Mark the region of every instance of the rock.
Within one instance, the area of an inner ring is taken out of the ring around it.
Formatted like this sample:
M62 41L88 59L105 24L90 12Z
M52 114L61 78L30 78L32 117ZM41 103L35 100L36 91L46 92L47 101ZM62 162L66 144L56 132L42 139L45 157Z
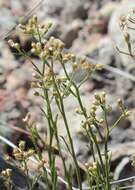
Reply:
M27 93L27 89L23 87L18 88L15 92L16 100L20 102L26 99Z
M135 131L132 129L126 129L124 130L123 128L123 130L118 127L119 128L114 129L111 134L111 144L115 144L116 146L117 143L121 143L134 141Z
M42 14L44 14L44 15L49 13L50 14L55 13L57 9L58 10L61 10L63 8L65 8L63 7L67 4L66 0L56 0L52 2L53 1L48 0L44 2L43 7L42 5L40 12L42 9Z
M112 153L112 155L111 160L114 161L117 159L121 158L125 156L132 156L135 152L135 141L131 142L127 142L122 144L121 143L113 146L114 147L110 147L110 149Z
M125 102L128 98L129 94L132 95L131 93L133 88L133 84L132 81L131 81L128 79L123 78L119 77L116 79L116 83L117 87L116 85L117 89L116 88L117 91L119 96L122 96L125 100Z
M88 4L88 0L84 0L83 2L74 0L75 1L70 1L68 2L66 7L63 10L61 15L64 21L68 23L69 23L74 20L76 19L80 19L85 20L87 18L88 14L88 7L87 5L91 6L90 5L90 3Z
M9 46L8 45L3 43L4 42L0 42L0 55L1 53L0 58L0 69L2 68L4 73L7 75L8 72L12 71L12 70L17 68L19 65L19 64L16 60L15 62L14 56L9 49Z
M89 11L90 12L87 20L87 23L89 23L89 32L92 33L98 32L104 34L106 34L108 30L108 24L110 17L111 16L114 9L116 8L117 4L115 3L108 2L107 4L99 9L93 10L91 12L91 8Z
M0 113L10 111L13 109L16 101L16 97L14 96L15 95L9 92L4 90L0 90Z
M114 52L115 54L112 44L112 42L109 36L107 35L105 36L103 36L99 41L97 45L98 53L98 59L101 63L111 65L114 58Z
M114 174L114 180L122 179L127 178L133 176L134 176L135 172L135 171L131 164L131 159L129 157L125 157L123 158L122 158L120 162L115 169Z
M19 188L20 189L28 189L28 185L27 180L25 175L24 177L24 174L17 168L13 166L8 163L0 156L0 172L3 170L9 169L8 168L12 170L12 176L13 188L16 190ZM2 178L0 178L0 185L1 183L0 189L2 185L2 190L6 190L5 186L4 186Z
M11 134L11 129L8 127L6 126L8 125L7 122L7 114L3 112L4 113L0 113L0 134L4 136L5 137L9 137ZM2 150L1 148L1 152L5 151L3 150L5 149Z
M73 142L75 153L77 157L77 158L81 163L85 164L85 162L86 162L88 158L91 153L90 147L89 146L89 142L82 140L81 140L76 137L78 136L74 137Z
M106 4L102 7L101 8L98 12L99 16L103 17L104 18L108 21L109 21L110 17L116 8L119 4L118 2L114 2L110 1L112 2L106 2Z
M74 40L78 37L78 33L81 28L82 28L83 24L84 23L79 20L77 20L73 21L70 25L69 23L68 25L64 27L64 30L61 36L60 37L65 44L66 47L69 48L71 47Z
M94 18L91 24L91 26L90 31L94 33L94 32L98 32L103 34L107 33L107 20L103 17L96 17L98 18Z
M12 91L20 87L21 86L26 86L24 87L30 86L30 82L32 79L32 68L25 65L23 67L22 66L20 70L20 68L13 71L7 76L7 82L5 86L6 86L6 89Z
M11 169L12 171L12 176L11 176L13 187L14 190L29 190L28 180L32 180L31 179L27 179L29 178L25 176L24 173L15 166L10 164L11 163L6 162L0 155L0 172L7 169ZM33 190L44 190L47 188L42 188L45 186L43 185L39 182L39 184L37 183L34 185ZM7 190L7 189L4 184L3 180L0 176L0 189L3 190Z
M97 33L90 35L87 32L86 36L87 34L87 38L85 35L84 39L82 35L82 37L80 36L75 40L74 41L73 45L71 49L71 51L76 53L76 54L80 56L83 55L89 55L93 54L94 51L97 50L97 45L99 41L102 37L103 36L99 33Z
M0 90L0 133L5 136L8 137L10 136L12 131L10 130L10 126L11 122L14 126L22 127L22 119L26 114L27 110L28 112L28 107L30 103L28 104L25 99L25 101L23 100L19 101L16 96L15 93L4 90Z
M9 114L8 118L9 120L13 120L21 117L21 113L16 109L18 108L14 108L13 110L12 108L12 112Z

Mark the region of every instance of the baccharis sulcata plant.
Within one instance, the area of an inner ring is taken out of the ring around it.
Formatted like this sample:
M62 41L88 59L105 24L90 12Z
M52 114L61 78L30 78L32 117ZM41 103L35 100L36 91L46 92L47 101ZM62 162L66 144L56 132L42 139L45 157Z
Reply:
M77 58L74 54L65 52L64 43L59 39L51 36L48 40L47 34L52 25L51 23L45 23L44 25L40 25L36 16L34 16L24 25L20 25L20 28L23 33L30 35L33 39L31 46L31 53L37 56L40 60L40 65L33 62L31 55L26 53L19 44L9 40L9 44L18 51L19 54L30 60L34 68L32 87L34 91L34 96L43 98L43 103L41 107L41 111L48 123L47 133L47 137L45 140L38 131L35 123L31 122L30 112L24 120L26 122L27 128L35 148L34 151L25 152L23 143L21 142L19 150L14 150L14 157L21 160L26 174L30 175L27 166L27 160L29 156L33 155L39 164L38 168L41 170L40 177L47 187L47 189L54 190L58 189L57 183L58 181L58 175L55 163L55 157L54 150L56 148L62 161L64 172L64 179L66 182L66 188L70 190L74 189L74 186L76 185L79 190L83 190L82 181L79 164L74 149L72 136L69 129L69 124L65 108L64 101L69 95L73 96L74 100L78 102L78 107L77 113L83 116L82 127L88 138L93 159L92 163L86 163L86 174L88 178L89 189L104 190L111 190L111 186L110 181L111 177L110 168L110 154L108 148L108 141L112 129L118 125L120 121L126 118L129 114L128 110L123 105L122 101L117 102L121 110L121 114L119 118L117 118L115 123L109 126L107 116L110 111L110 106L108 106L106 98L106 93L104 92L100 94L95 94L94 101L92 104L90 112L85 108L81 97L80 88L96 69L101 69L101 65L89 63L86 58ZM72 165L68 166L65 162L65 153L62 148L62 142L64 143L72 158L75 170L74 174L77 180L76 184L73 184L73 169ZM59 117L62 117L67 134L67 141L59 135L58 124ZM48 153L48 161L47 165L43 157L42 152L37 144L42 144ZM79 82L76 82L76 74L80 71L84 73ZM56 68L59 65L63 71L63 76L57 75ZM97 113L98 108L102 110L103 116L102 118L98 118ZM57 105L58 110L55 114L52 108L54 104ZM99 140L102 141L103 149L100 149ZM56 147L53 146L54 138L56 142ZM30 188L31 190L33 186L29 183ZM102 125L104 129L104 135L102 131ZM50 172L45 168L48 167Z

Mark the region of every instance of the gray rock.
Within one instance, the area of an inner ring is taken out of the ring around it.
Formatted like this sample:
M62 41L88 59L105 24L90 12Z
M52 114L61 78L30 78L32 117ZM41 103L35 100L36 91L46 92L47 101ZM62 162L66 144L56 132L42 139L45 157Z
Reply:
M67 48L70 48L71 47L74 40L78 37L78 33L81 28L82 28L83 24L84 23L80 21L82 20L75 20L70 24L68 24L65 28L64 26L64 30L60 38L62 39L65 44Z
M14 190L19 188L22 189L27 189L28 183L27 185L27 180L23 173L17 168L13 166L8 163L0 156L0 172L9 168L10 169L12 170L12 179ZM6 189L3 182L2 178L0 178L0 189L5 190L6 190Z
M88 1L86 0L84 0L83 3L81 1L77 1L76 0L72 1L67 1L67 7L66 5L65 9L63 9L62 14L63 21L64 20L69 23L73 20L76 19L80 19L85 20L87 18L88 14L88 5L90 5L90 3L88 4L87 5Z
M5 84L7 90L11 90L11 91L16 89L20 86L24 86L30 84L30 82L32 78L32 68L29 67L24 65L25 66L20 68L22 69L17 69L10 73L12 74L8 75L7 80L6 86Z
M11 169L12 171L12 175L11 177L13 186L13 190L29 190L28 182L28 178L23 174L21 170L20 170L15 166L7 162L0 156L0 172L7 169ZM34 185L33 190L46 190L45 185L38 181L40 183L35 184L35 187ZM7 190L7 189L4 184L4 182L1 176L0 179L0 189L3 190ZM29 180L31 180L30 178Z

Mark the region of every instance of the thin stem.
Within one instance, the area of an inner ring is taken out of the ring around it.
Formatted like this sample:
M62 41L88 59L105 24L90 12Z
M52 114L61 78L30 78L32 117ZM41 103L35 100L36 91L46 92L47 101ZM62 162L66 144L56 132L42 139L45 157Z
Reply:
M72 138L70 133L68 124L65 112L65 110L62 97L57 86L57 84L55 80L55 75L53 69L53 60L51 60L52 70L52 74L53 82L56 92L57 90L60 106L61 106L61 110L60 111L62 115L66 129L69 140L71 147L73 159L76 167L77 179L80 190L82 190L82 186L81 181L80 172L78 164L74 150Z
M90 125L88 123L90 133L94 142L96 146L99 157L102 167L103 169L104 167L104 166L101 154L98 144L97 140L92 130ZM76 91L77 95L77 98L81 109L85 118L87 119L88 118L85 108L83 106L79 91L77 87L75 86ZM104 172L104 169L103 170Z
M87 120L88 116L87 115L86 109L84 107L81 99L79 90L75 83L72 81L71 81L73 86L74 86L76 93L76 99L77 99L82 112L86 120ZM90 125L88 123L90 134L91 136L97 149L98 154L100 161L103 171L104 173L104 165L101 154L100 149L98 145L97 139L96 138L92 130ZM64 64L62 60L61 59L61 64L65 73L66 76L69 81L70 81L70 78L67 72Z
M106 108L104 105L102 108L104 112L104 116L106 125L106 131L105 146L105 153L104 151L105 157L105 166L106 180L106 186L107 190L111 190L111 186L109 180L109 164L108 149L108 145L109 133L110 135L109 131L109 127L107 117L107 113Z
M124 115L122 114L115 122L111 127L110 129L110 133L124 118Z
M47 90L45 90L45 85L43 89L44 89L44 91L45 99L47 100L48 110L49 114L47 114L51 117L47 117L48 119L50 134L51 137L51 131L52 125L51 127L50 118L51 120L51 121L55 131L54 131L56 139L59 152L60 156L62 160L65 173L66 179L67 177L68 184L70 189L72 190L72 185L69 179L65 163L61 150L61 149L58 136L56 122L58 122L53 120L52 112L50 104L50 101L48 95ZM44 76L45 68L45 60L43 63L43 74ZM50 145L52 144L50 139Z
M66 180L67 178L69 190L72 190L72 184L70 180L71 180L70 177L69 175L68 177L68 174L66 166L65 161L63 157L61 149L58 135L57 131L57 127L56 130L56 131L55 135L57 143L58 149L59 149L60 157L61 157L64 169Z

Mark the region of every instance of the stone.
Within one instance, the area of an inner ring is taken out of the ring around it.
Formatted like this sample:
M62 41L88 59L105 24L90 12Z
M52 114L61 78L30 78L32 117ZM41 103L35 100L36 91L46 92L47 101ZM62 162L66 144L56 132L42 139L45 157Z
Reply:
M19 64L14 58L14 56L11 52L8 45L6 43L0 42L0 55L1 53L0 58L0 69L3 69L3 72L6 74L14 69L16 69L19 65Z
M73 42L78 36L78 34L83 25L83 22L79 21L81 20L74 20L70 25L69 23L66 27L65 25L63 32L60 37L65 44L66 48L70 48L71 47Z
M84 39L79 36L75 41L74 39L74 42L72 46L71 51L76 53L76 54L80 56L83 55L88 55L86 56L93 54L94 51L97 50L97 45L100 40L103 36L99 33L95 33L94 35L94 33L90 35L87 32L87 37Z
M0 172L7 169L11 169L12 170L12 174L11 178L13 186L13 189L16 190L27 190L29 189L28 180L32 180L31 179L27 179L29 178L25 176L23 172L22 174L22 171L18 168L10 163L6 161L0 156ZM33 190L45 190L45 188L43 188L44 186L40 184L36 183L33 188ZM0 189L4 190L8 190L7 189L4 184L3 180L0 176Z
M20 68L13 71L7 76L7 82L5 86L6 86L6 89L11 91L16 89L20 87L21 86L30 86L30 82L32 79L32 68L25 65L20 69Z
M10 111L14 108L14 107L16 99L15 95L9 92L4 90L0 90L0 111L1 113L7 111L5 112Z
M65 22L69 23L74 20L76 19L80 19L85 20L87 18L88 14L88 9L87 2L89 1L85 0L83 2L83 4L81 1L77 1L75 0L74 1L70 1L68 2L66 7L65 8L64 10L63 8L62 17L64 21L65 19ZM90 6L90 3L89 4Z
M24 175L19 169L14 166L13 166L8 163L0 156L0 172L3 170L9 169L8 168L12 170L12 178L13 186L16 190L18 188L23 189L21 188L25 189L29 189L27 188L28 186L26 176L24 176ZM2 190L6 190L6 189L3 182L2 178L0 178L0 185L1 183L0 189L2 185Z

